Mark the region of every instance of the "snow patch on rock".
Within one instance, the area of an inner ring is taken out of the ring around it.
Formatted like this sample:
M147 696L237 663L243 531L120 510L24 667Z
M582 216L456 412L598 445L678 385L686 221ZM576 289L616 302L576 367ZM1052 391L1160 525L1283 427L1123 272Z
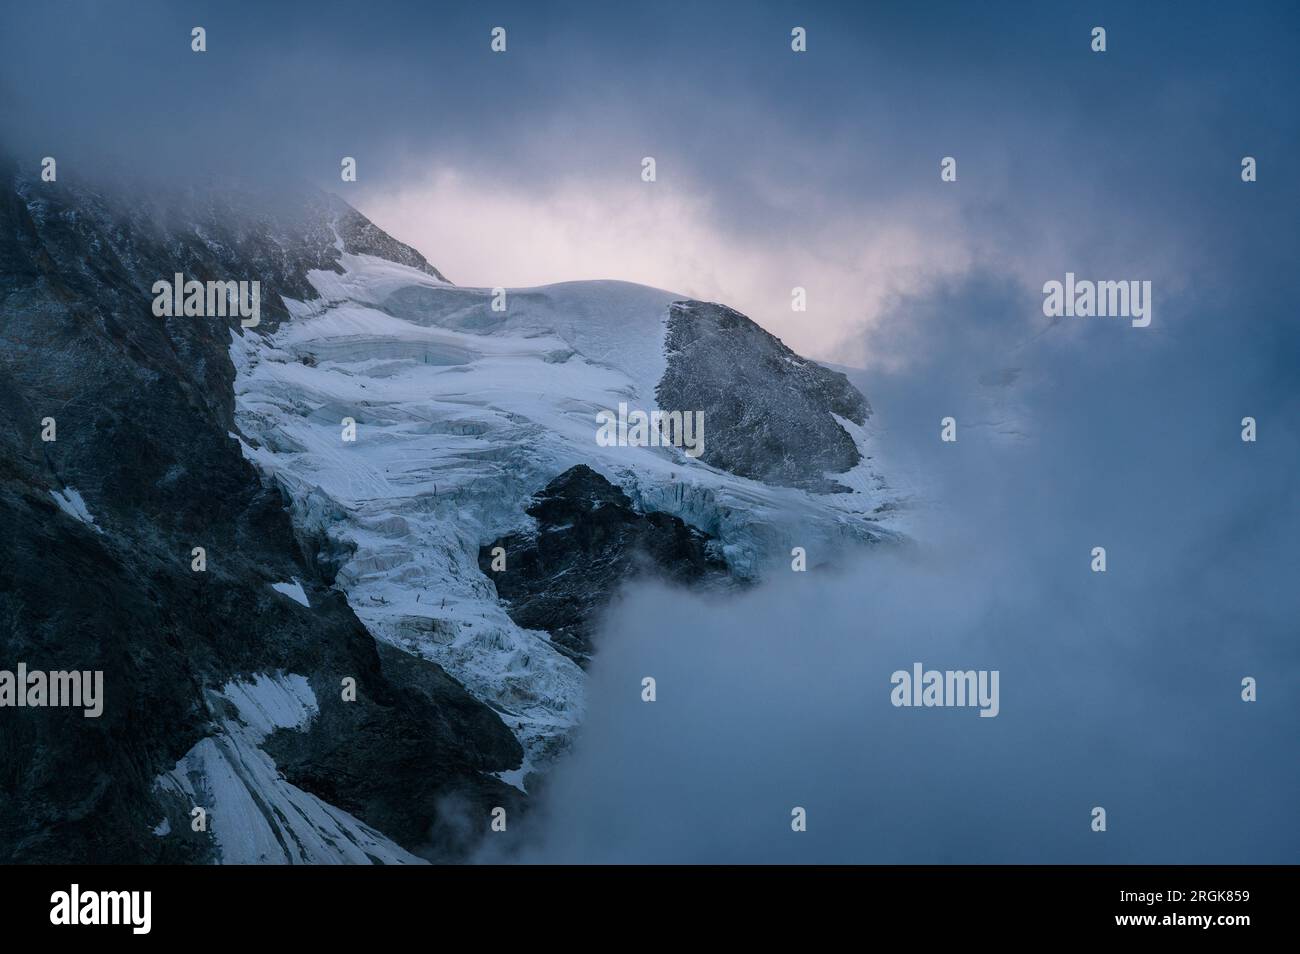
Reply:
M80 493L72 488L66 488L61 491L50 491L51 496L63 511L75 519L89 526L98 533L102 533L102 529L95 525L94 517L90 513L86 504Z
M271 584L272 588L294 600L304 606L310 608L310 604L302 585L295 579L288 582L283 582Z
M277 729L305 729L319 712L317 699L305 676L297 674L273 674L258 673L251 681L230 681L217 693L235 706L241 721L256 733L260 733L259 740Z

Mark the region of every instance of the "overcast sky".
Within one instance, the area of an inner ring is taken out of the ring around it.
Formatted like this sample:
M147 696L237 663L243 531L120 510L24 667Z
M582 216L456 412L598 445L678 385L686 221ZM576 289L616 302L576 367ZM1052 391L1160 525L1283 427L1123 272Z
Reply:
M734 601L634 590L609 619L592 673L591 710L574 756L559 766L530 833L535 858L568 860L1297 861L1300 787L1296 472L1300 470L1297 191L1300 13L1289 3L745 4L741 15L710 4L229 3L74 3L6 4L0 36L0 87L10 148L26 164L54 154L66 182L115 158L161 177L222 169L253 177L298 175L339 193L462 285L525 285L584 278L623 278L733 305L809 356L866 370L855 378L874 406L882 470L918 491L915 553L875 552L826 574L781 578ZM990 668L1003 672L1000 716L889 707L889 673L918 661L940 668ZM1153 323L1043 317L1041 285L1070 271L1085 279L1152 281ZM1094 839L1087 814L1098 803L1111 810L1111 834ZM809 808L808 839L791 841L790 806ZM639 702L642 675L658 675L660 703ZM938 442L939 419L957 417L959 443ZM1108 574L1088 571L1094 545L1109 547ZM1238 699L1243 675L1260 679L1256 706ZM339 182L340 157L358 159L359 182ZM208 53L190 52L189 29L207 27ZM1258 418L1258 443L1239 440L1244 415ZM507 28L507 53L489 51L491 27ZM790 51L791 27L807 27L808 52ZM1107 53L1090 52L1091 27L1107 28ZM1241 182L1242 157L1258 159L1258 182ZM957 158L958 181L940 182L942 157ZM642 156L657 158L657 182L640 181ZM790 310L792 287L807 288L808 312Z
M1156 280L1168 315L1172 294L1223 264L1205 234L1207 210L1248 200L1277 213L1296 193L1284 164L1296 138L1296 15L1290 5L1144 4L584 3L430 3L74 2L6 3L0 39L0 94L11 106L9 147L28 163L56 154L65 181L109 157L179 175L221 167L254 177L298 175L338 192L461 284L518 286L582 278L620 278L731 303L803 352L838 363L884 368L908 359L881 320L894 307L986 267L1025 290L1030 327L1041 282L1066 270ZM1237 170L1243 154L1261 157L1261 181L1244 194ZM345 155L358 159L358 182L339 181L339 161ZM942 157L958 159L958 182L939 181ZM1090 29L1108 29L1107 53L1090 52ZM190 52L191 27L207 29L207 53ZM490 52L490 29L507 28L507 52ZM789 49L793 26L807 28L807 53ZM808 289L808 312L790 310L794 286ZM645 155L657 159L657 182L639 178ZM1290 228L1280 213L1255 230Z

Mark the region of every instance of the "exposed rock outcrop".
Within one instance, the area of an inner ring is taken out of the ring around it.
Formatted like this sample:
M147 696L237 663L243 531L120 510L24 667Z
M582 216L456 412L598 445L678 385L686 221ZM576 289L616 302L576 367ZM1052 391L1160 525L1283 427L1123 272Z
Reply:
M655 392L661 409L703 411L708 433L702 460L715 467L763 482L823 493L845 492L849 489L824 474L847 472L862 459L853 439L835 419L835 414L861 426L872 412L867 402L843 374L803 358L745 316L722 304L680 300L671 306L665 345L669 365Z
M624 492L584 464L561 473L536 495L526 513L537 523L534 532L512 534L483 547L479 554L480 569L493 581L512 618L521 626L548 631L556 645L575 660L585 662L593 651L592 637L599 616L623 581L642 575L652 575L678 583L718 583L726 579L727 568L709 537L670 514L637 512ZM495 548L504 549L506 570L492 570Z

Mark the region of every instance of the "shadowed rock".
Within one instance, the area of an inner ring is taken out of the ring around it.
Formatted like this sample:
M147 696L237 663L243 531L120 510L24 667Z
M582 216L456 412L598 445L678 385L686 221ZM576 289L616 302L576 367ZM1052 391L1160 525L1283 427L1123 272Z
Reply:
M727 573L725 562L712 551L711 538L668 513L638 513L624 492L584 464L561 473L535 496L526 513L536 521L535 531L506 536L479 549L479 566L494 583L513 620L521 626L548 631L557 647L579 662L585 662L593 650L592 639L599 615L617 591L620 581L639 575L653 575L678 583L724 580ZM505 548L506 571L492 571L492 549Z
M842 374L800 356L745 316L721 304L686 301L671 304L666 341L668 366L656 390L657 405L665 410L704 411L705 431L703 461L722 470L767 483L801 488L818 493L846 492L849 488L825 476L827 472L844 473L862 459L852 438L832 415L863 425L872 411L866 400Z
M189 828L189 805L157 788L157 780L229 716L210 701L223 685L261 673L301 673L319 699L319 712L303 729L278 731L265 744L289 782L343 808L411 851L442 859L467 849L470 838L441 837L465 816L486 819L492 805L517 805L523 795L490 774L519 767L523 750L497 715L430 662L386 658L329 580L331 562L296 535L279 490L265 483L229 435L234 430L230 334L239 319L153 316L151 284L182 270L188 279L261 279L266 307L284 314L279 295L308 295L307 269L337 267L339 248L392 256L436 274L418 254L389 238L340 201L314 192L291 197L196 193L118 197L20 178L0 163L0 444L0 668L104 670L104 710L97 720L67 708L0 708L0 860L9 862L130 863L212 861L217 844ZM74 490L94 526L55 503ZM308 606L271 587L299 580ZM190 569L195 545L207 548L207 572ZM57 441L40 440L44 417L56 419ZM341 699L342 678L356 680L356 702Z

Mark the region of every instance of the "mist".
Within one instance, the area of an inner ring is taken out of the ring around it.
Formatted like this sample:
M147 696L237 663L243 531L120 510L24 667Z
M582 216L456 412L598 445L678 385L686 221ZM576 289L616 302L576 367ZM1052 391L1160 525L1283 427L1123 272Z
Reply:
M881 465L911 492L908 544L851 553L809 553L809 573L779 569L756 590L723 597L644 584L627 587L609 613L590 674L590 706L572 753L558 765L510 842L489 840L485 861L684 863L1295 863L1300 847L1293 815L1300 798L1297 618L1297 380L1300 346L1294 324L1270 311L1270 294L1238 293L1239 318L1227 322L1205 296L1166 296L1164 325L1141 330L1111 319L1038 319L1037 334L1022 331L1040 302L987 274L898 308L909 335L928 343L900 374L857 376L876 409ZM889 676L918 662L927 669L1000 671L1000 713L983 719L976 708L895 708ZM941 416L957 418L957 442L939 441ZM1241 441L1241 417L1258 418L1259 441ZM1107 548L1107 572L1091 571L1092 547ZM641 701L641 679L656 679L657 701ZM1258 681L1258 702L1243 702L1241 681ZM1093 807L1106 809L1107 831L1091 831ZM791 831L793 808L806 809L807 831Z

